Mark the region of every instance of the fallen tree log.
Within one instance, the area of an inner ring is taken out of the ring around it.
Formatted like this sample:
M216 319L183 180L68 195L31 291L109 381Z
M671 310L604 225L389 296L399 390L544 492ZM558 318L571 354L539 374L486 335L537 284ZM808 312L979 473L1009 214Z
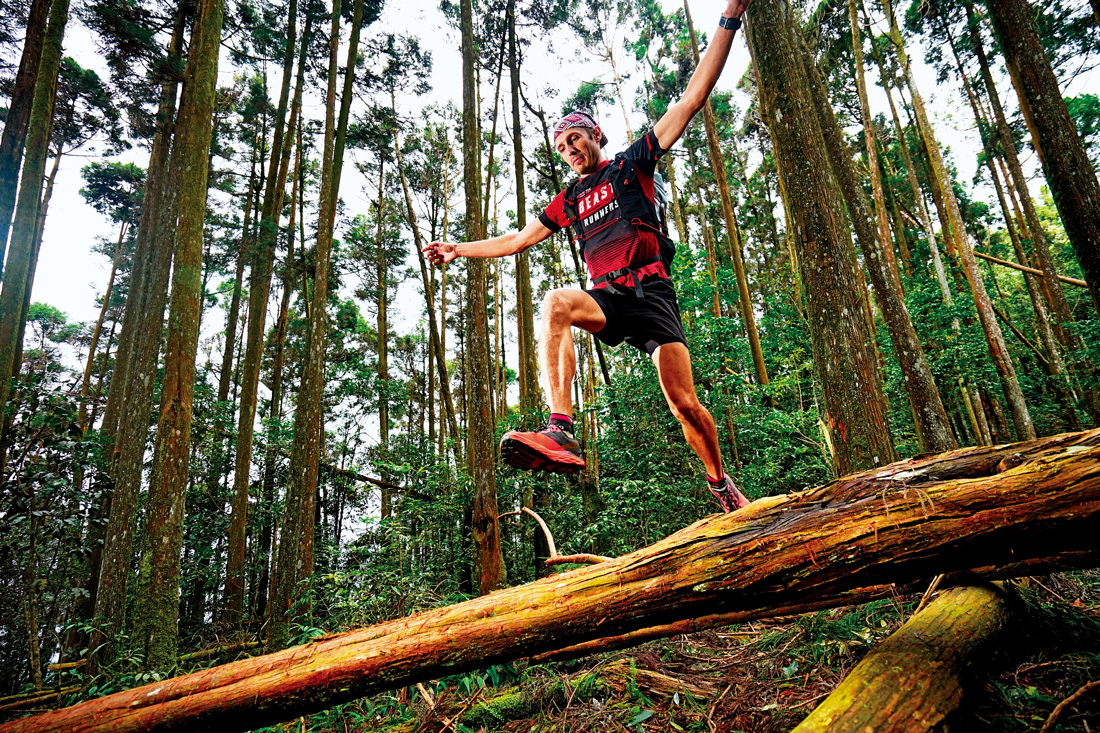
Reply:
M625 556L470 600L271 654L216 667L0 726L0 732L236 731L265 726L373 693L511 660L710 615L744 612L747 619L774 615L775 609L814 608L830 602L849 604L858 600L858 589L917 582L940 574L976 570L1003 577L1032 564L1055 570L1093 565L1100 522L1100 429L1019 444L967 449L911 459L843 478L804 493L763 499L734 514L710 516L651 546Z
M886 730L902 733L920 733L945 729L944 722L962 703L965 670L973 663L975 656L995 638L1008 619L1008 605L998 592L988 587L958 587L943 594L870 652L826 699L795 729L793 733L857 733Z

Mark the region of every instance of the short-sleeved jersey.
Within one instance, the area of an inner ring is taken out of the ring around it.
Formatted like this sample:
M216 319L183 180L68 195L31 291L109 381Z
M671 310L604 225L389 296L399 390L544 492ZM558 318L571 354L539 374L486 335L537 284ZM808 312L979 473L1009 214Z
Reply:
M604 161L597 170L581 179L569 188L571 206L567 206L565 190L558 194L538 218L553 233L582 219L585 235L581 244L581 251L592 280L603 274L645 262L650 263L635 269L639 278L649 275L668 277L664 264L654 260L659 255L659 240L654 230L622 216L611 180L614 161ZM651 130L619 155L631 159L636 174L625 182L625 186L638 186L649 202L655 206L654 179L657 162L665 151L661 149L654 132ZM613 281L617 284L632 284L630 275L626 274ZM596 288L607 287L605 282L597 284Z

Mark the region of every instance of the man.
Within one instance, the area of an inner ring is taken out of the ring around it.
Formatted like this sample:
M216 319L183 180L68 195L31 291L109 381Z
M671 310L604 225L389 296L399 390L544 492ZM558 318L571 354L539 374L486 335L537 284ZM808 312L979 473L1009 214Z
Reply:
M554 144L559 154L580 178L556 197L544 212L521 231L479 241L462 243L433 242L423 249L433 264L447 263L458 257L499 257L515 254L537 244L565 226L573 227L594 285L590 290L560 289L549 292L543 303L539 358L546 384L551 415L547 427L537 432L508 432L501 441L502 458L516 468L564 473L581 470L585 464L573 432L571 385L577 367L571 327L583 328L611 347L624 341L648 354L656 366L661 389L687 440L707 469L709 488L727 513L749 504L723 469L714 420L696 396L690 360L667 262L662 259L662 239L654 192L657 160L680 138L691 120L704 105L722 71L742 15L750 0L728 0L719 27L683 95L645 136L609 161L602 150L607 140L594 118L582 112L570 112L555 126Z

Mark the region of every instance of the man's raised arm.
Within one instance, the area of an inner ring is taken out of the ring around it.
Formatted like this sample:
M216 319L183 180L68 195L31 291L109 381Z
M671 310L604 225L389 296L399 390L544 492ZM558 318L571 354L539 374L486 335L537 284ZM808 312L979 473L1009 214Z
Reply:
M727 26L729 19L737 19L735 25L740 26L740 19L751 0L728 0L726 8L722 14L722 24L711 38L711 42L690 80L683 96L669 108L654 127L658 143L663 150L667 150L679 140L691 120L704 106L722 71L731 47L735 31Z
M433 264L442 264L450 262L459 257L494 258L516 254L546 239L553 233L536 217L521 230L492 238L462 243L432 242L423 248L424 253Z

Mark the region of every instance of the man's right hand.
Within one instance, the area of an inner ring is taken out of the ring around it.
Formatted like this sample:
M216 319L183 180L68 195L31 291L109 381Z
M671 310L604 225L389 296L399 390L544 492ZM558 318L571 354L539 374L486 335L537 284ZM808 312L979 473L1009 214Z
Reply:
M455 244L444 242L432 242L424 247L423 251L430 262L435 265L440 265L448 263L452 261L458 256Z

